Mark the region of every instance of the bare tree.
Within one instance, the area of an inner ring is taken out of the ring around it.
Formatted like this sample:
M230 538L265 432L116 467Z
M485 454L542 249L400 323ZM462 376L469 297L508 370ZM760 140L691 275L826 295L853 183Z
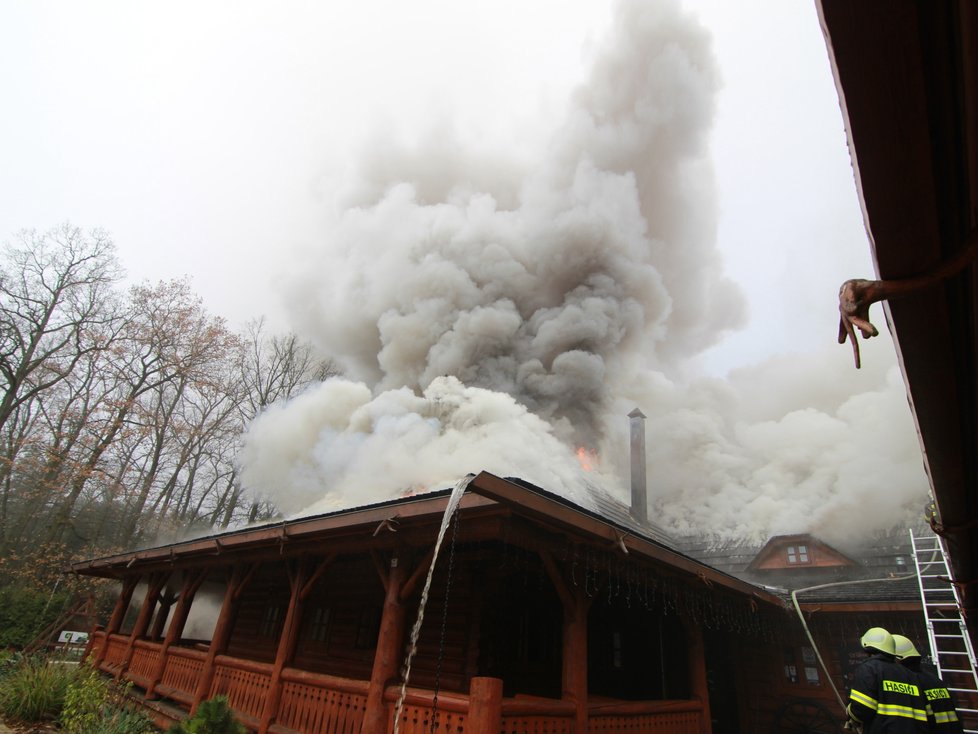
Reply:
M112 243L104 232L94 230L86 235L77 228L66 225L41 235L34 231L22 232L18 244L8 244L4 249L6 260L0 276L0 431L20 405L68 377L84 354L103 348L99 340L92 337L98 326L115 319L115 314L105 310L108 292L121 275Z

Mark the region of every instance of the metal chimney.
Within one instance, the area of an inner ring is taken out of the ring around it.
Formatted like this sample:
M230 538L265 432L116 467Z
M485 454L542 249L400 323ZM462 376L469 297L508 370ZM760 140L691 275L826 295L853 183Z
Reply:
M646 473L646 453L645 422L646 416L636 407L628 416L630 421L630 450L631 516L644 524L648 521Z

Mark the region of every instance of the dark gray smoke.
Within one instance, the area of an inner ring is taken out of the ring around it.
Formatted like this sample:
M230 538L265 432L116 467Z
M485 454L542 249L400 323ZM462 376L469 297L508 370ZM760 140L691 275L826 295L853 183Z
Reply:
M292 513L451 485L463 474L481 469L518 476L586 502L574 449L586 447L602 457L591 479L622 489L625 415L638 404L649 417L649 471L654 515L675 531L754 537L813 529L851 533L862 493L887 504L875 516L882 520L902 517L926 487L898 376L866 369L853 379L844 353L835 361L786 358L745 370L728 381L687 382L681 377L687 363L746 320L744 301L737 287L724 275L716 247L715 189L708 144L719 80L708 34L676 1L630 0L619 4L609 32L594 54L589 74L568 101L561 121L536 150L524 140L503 151L469 143L447 123L408 146L380 136L371 139L337 196L328 239L304 255L286 287L294 325L342 363L348 376L263 414L249 430L242 480Z

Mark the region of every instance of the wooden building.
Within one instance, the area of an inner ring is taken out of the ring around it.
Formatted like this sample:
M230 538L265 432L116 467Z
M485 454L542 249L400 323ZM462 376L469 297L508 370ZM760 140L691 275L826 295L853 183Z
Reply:
M471 479L438 554L398 724L400 732L440 731L520 734L659 731L680 734L766 731L787 702L799 697L794 683L782 681L786 648L804 656L802 629L782 598L669 549L652 525L640 525L605 499L600 511L585 509L524 482L483 473ZM89 656L102 670L132 682L140 700L162 724L184 716L205 699L223 693L249 729L261 732L393 732L407 649L450 493L436 492L370 506L223 534L75 564L73 572L119 580L122 589L111 619L91 636ZM211 634L187 633L195 609L205 599L216 600Z

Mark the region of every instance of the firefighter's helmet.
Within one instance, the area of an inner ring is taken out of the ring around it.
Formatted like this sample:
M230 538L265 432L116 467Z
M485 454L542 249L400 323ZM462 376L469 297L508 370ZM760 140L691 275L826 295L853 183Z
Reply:
M911 640L903 635L893 634L892 637L895 649L895 657L899 660L903 660L909 658L917 658L922 657Z
M895 655L895 646L893 636L886 630L880 627L875 627L870 629L861 637L861 646L865 649L875 650L890 655Z

